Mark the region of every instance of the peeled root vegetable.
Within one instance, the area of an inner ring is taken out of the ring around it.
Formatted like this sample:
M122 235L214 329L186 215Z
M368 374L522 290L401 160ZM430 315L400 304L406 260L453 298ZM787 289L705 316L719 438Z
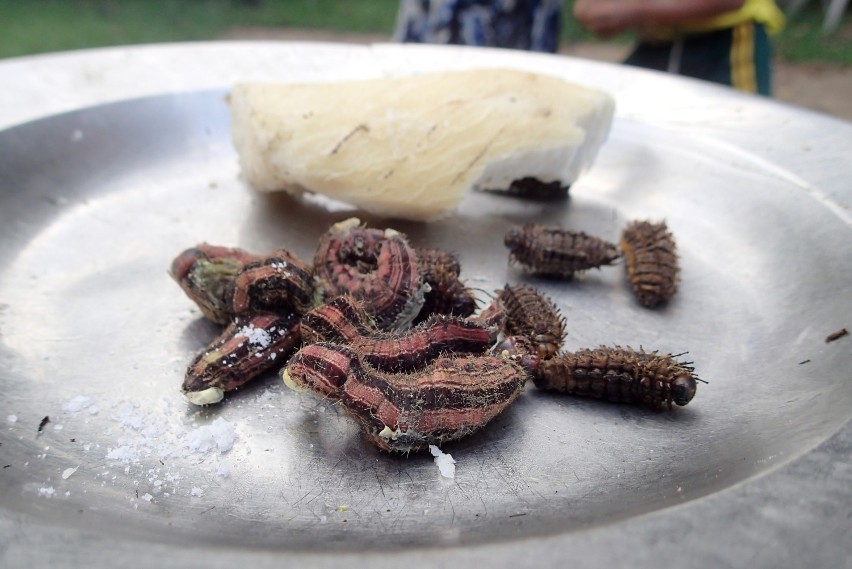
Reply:
M297 84L235 84L230 97L233 139L245 179L261 191L313 192L353 204L376 215L415 220L433 220L454 210L468 189L505 189L514 180L530 177L569 186L591 163L609 131L615 104L609 95L550 76L504 69L482 69L333 83Z

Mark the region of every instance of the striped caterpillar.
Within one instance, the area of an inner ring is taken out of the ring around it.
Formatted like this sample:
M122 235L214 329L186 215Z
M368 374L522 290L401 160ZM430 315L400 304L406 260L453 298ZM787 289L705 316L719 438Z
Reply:
M201 244L180 254L172 263L171 274L187 294L210 320L228 325L207 347L196 355L187 368L181 390L191 403L204 405L221 401L225 392L235 389L280 363L295 351L300 342L299 314L311 306L313 284L309 266L287 251L280 250L264 256L255 255L242 250Z
M621 236L620 246L624 253L626 270L634 294L642 305L649 308L670 300L676 292L679 275L679 264L673 235L669 232L665 222L655 224L648 221L634 221L625 228Z
M169 273L189 298L194 301L208 319L219 324L226 325L235 317L229 295L234 280L246 264L254 261L259 257L242 249L221 247L202 243L181 253L173 260Z
M313 307L313 283L312 266L302 261L287 250L281 249L245 265L238 275L234 278L230 293L234 314L265 312L294 312L301 314Z
M410 372L422 367L443 354L483 354L494 341L494 333L478 323L451 316L435 315L417 326L402 332L391 332L379 330L357 301L351 297L343 295L303 315L300 327L303 339L306 343L327 342L342 343L359 354L363 361L380 370L391 372Z
M567 230L557 226L534 224L512 227L504 236L504 243L510 251L510 263L518 264L531 274L564 279L571 279L576 272L611 264L622 255L615 245L585 233Z
M342 294L349 294L362 301L368 312L382 329L402 329L409 325L423 307L425 290L415 252L403 234L391 229L381 230L362 227L358 218L351 218L333 225L321 238L314 259L314 267L317 298L323 302Z
M602 399L613 402L643 404L655 410L665 406L672 409L672 403L683 406L689 403L696 393L697 379L690 364L676 361L676 356L627 348L603 346L595 349L582 349L575 352L565 352L552 359L543 361L533 379L536 386L541 389L562 392L574 395Z
M349 347L328 343L307 345L294 356L281 375L286 385L298 390L310 389L326 397L339 400L348 413L358 421L370 441L383 450L405 453L460 438L478 430L504 410L519 396L527 379L526 371L510 359L486 355L439 357L421 369L408 373L391 373L375 369Z
M196 355L188 367L181 390L190 402L197 405L205 405L221 401L225 392L236 389L258 375L278 365L293 353L300 343L299 318L293 312L282 315L266 313L261 314L237 316L209 346Z

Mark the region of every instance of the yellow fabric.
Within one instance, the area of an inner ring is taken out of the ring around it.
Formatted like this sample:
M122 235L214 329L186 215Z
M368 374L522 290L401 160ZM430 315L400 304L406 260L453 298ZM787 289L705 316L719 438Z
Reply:
M649 39L666 40L692 33L704 32L735 27L740 24L747 22L756 22L764 25L768 33L775 34L782 30L786 22L784 14L773 0L745 0L744 4L740 9L724 13L714 17L686 22L676 27L654 27L643 31L642 36Z
M733 28L731 54L730 52L731 83L733 87L739 90L751 93L757 93L757 84L754 53L754 24L750 22L740 24Z

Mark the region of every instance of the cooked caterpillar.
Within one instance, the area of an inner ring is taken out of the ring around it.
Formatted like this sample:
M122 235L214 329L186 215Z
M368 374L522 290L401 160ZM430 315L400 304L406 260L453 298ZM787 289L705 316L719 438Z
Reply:
M233 281L247 263L255 261L258 256L238 248L228 248L202 243L180 253L172 262L169 273L189 298L193 300L207 318L216 323L226 325L233 319L234 313L230 295Z
M379 330L356 300L348 296L342 296L305 314L301 323L302 334L305 342L333 342L342 343L359 354L364 361L377 369L390 372L407 372L424 367L442 354L483 354L495 340L493 331L476 322L445 315L435 315L415 327L402 332L392 332Z
M624 253L627 276L634 294L642 305L650 308L671 299L677 291L680 270L676 246L673 236L668 230L665 222L653 223L646 221L634 221L625 228L621 236L620 246Z
M188 366L182 388L183 393L192 404L205 405L221 401L226 391L234 390L265 371L284 362L300 343L298 317L295 313L283 314L258 314L237 316L210 345L198 354Z
M457 258L452 254L438 249L422 248L417 248L416 252L422 273L423 282L428 286L423 305L414 323L423 321L433 314L444 314L465 317L472 315L477 308L476 298L471 290L467 288L459 278L461 268Z
M565 279L571 279L576 272L611 264L621 256L617 246L583 232L571 231L557 226L534 224L512 227L505 236L504 243L510 251L510 263L516 263L532 274Z
M294 312L301 314L313 307L313 283L312 266L306 263L287 250L281 249L245 265L232 281L230 294L234 314L240 314L250 312Z
M528 338L535 346L539 357L546 359L554 356L561 347L565 337L565 319L551 299L533 287L527 284L511 285L507 284L502 290L498 291L497 300L503 307L505 311L505 319L504 330L506 334L524 336Z
M538 372L534 377L534 383L540 389L557 391L579 396L598 398L613 402L642 404L657 410L665 406L672 409L672 403L682 406L686 405L695 397L697 386L697 377L693 374L694 368L687 363L678 362L675 356L627 348L602 346L595 349L582 349L575 352L565 352L552 359L541 362Z
M317 296L323 302L343 294L348 294L362 301L367 311L382 329L397 330L406 328L417 315L423 305L425 291L416 254L404 235L391 229L381 230L362 227L358 218L351 218L333 225L322 237L314 258L314 266Z
M464 356L438 359L424 370L408 374L391 374L378 371L361 361L354 361L347 381L343 384L341 401L348 412L359 421L369 440L383 450L405 453L458 439L478 431L518 398L527 379L527 372L511 359L491 356Z

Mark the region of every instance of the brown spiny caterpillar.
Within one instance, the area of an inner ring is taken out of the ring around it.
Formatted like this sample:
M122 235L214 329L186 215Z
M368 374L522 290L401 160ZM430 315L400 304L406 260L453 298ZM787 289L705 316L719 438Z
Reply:
M234 314L264 312L286 313L290 312L303 313L313 307L313 281L312 266L286 250L281 249L246 264L243 269L234 277L230 293Z
M532 274L549 277L571 279L576 272L611 264L620 257L621 253L616 245L582 232L572 231L554 225L526 224L511 228L506 234L504 240L505 245L510 251L510 263L516 263Z
M203 405L219 402L227 391L233 390L265 371L286 361L300 343L299 318L295 313L283 314L265 313L250 315L237 316L212 343L194 358L187 369L182 388L183 393L192 404Z
M625 228L622 234L620 246L624 253L627 275L635 295L641 304L649 308L671 299L676 292L679 275L679 262L673 235L669 232L665 222L653 223L646 221L634 221Z
M457 258L450 253L438 249L424 248L416 248L416 252L422 273L423 282L428 285L428 290L425 294L424 303L414 323L424 320L433 314L444 314L465 317L472 315L477 307L476 299L472 291L466 287L459 277L461 268Z
M554 356L561 347L565 337L565 319L551 299L533 287L527 284L507 285L498 292L496 299L503 307L505 311L505 320L504 329L507 335L525 336L535 345L539 357L546 359Z
M234 280L246 264L257 260L257 256L241 249L216 246L203 243L180 253L173 261L169 273L189 298L195 302L206 317L214 322L225 325L231 321L234 315L230 297L230 292Z
M381 230L364 228L357 218L351 218L334 225L322 236L314 258L316 293L321 302L342 294L348 294L364 302L367 311L382 329L402 329L408 326L419 312L424 302L425 287L422 280L416 254L403 234L391 229Z
M302 319L301 326L303 340L308 343L325 342L341 343L358 353L362 360L379 370L391 372L409 372L423 367L441 355L454 354L483 354L495 340L495 332L476 322L445 315L434 315L417 326L401 332L382 331L375 326L356 300L348 296L342 296L305 314Z
M687 363L678 362L675 356L628 348L603 346L595 349L582 349L575 352L564 352L552 359L541 362L538 372L533 379L539 389L557 391L579 396L592 397L618 403L635 403L658 409L667 406L670 410L673 403L683 406L689 403L695 395L697 387L697 378L693 373L694 369Z
M383 450L404 453L458 439L473 433L483 427L518 398L527 379L527 371L510 359L491 356L462 356L437 359L424 370L408 374L392 374L379 371L357 359L352 362L348 380L342 386L341 401L345 408L362 426L369 440Z

